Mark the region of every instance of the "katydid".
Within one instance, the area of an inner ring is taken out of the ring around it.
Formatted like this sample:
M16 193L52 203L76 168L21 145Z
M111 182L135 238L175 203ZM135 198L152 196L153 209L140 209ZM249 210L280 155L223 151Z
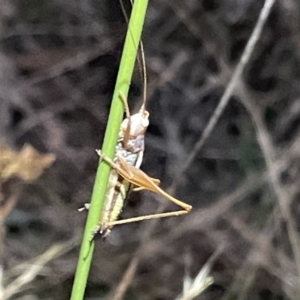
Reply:
M93 232L93 235L98 232L105 237L109 234L113 226L116 225L158 218L182 215L188 213L193 207L173 197L159 187L160 181L150 177L145 173L139 169L142 162L144 151L144 135L149 124L149 114L145 109L145 96L141 108L138 113L131 116L129 110L127 101L121 93L120 98L124 104L126 116L121 125L115 155L113 160L108 158L98 150L97 152L105 162L109 164L112 168L107 189L104 206L100 222ZM131 184L137 187L137 189L144 189L152 191L161 195L170 201L183 208L183 210L164 213L153 214L122 220L117 220L121 212ZM143 72L145 78L145 63L143 58Z
M112 167L106 192L103 210L99 223L92 233L92 238L98 231L104 238L109 234L113 226L121 224L166 217L182 215L188 213L193 207L173 197L159 187L160 180L149 177L149 176L139 169L143 160L144 148L144 136L149 124L149 112L145 109L146 99L146 87L147 83L146 72L146 66L142 41L140 44L142 61L142 69L144 90L143 101L140 109L138 113L131 115L128 106L127 100L121 92L119 95L120 101L123 101L126 117L121 124L114 158L112 160L102 154L100 150L96 150L103 160ZM146 215L123 220L117 220L121 212L126 198L130 190L131 185L137 186L136 190L144 189L152 191L161 195L175 204L183 208L183 210ZM87 203L84 207L88 209L89 205Z

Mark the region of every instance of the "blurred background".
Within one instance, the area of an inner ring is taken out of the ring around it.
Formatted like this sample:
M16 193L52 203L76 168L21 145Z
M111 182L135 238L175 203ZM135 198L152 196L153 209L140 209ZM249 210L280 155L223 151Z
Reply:
M146 148L142 170L161 181L161 186L178 198L192 205L193 211L187 216L116 226L106 241L96 238L96 248L85 299L130 299L155 300L174 299L181 294L184 280L193 279L214 254L210 272L214 282L198 297L181 299L299 299L300 248L299 231L299 197L300 153L299 148L300 112L300 2L296 0L277 1L274 5L253 52L214 129L198 152L197 145L210 119L214 115L255 26L265 1L258 0L196 0L178 1L152 0L149 4L143 35L148 76L147 107L150 113L150 125L146 135ZM1 288L3 299L69 299L75 272L80 241L87 212L78 212L78 208L89 202L98 160L95 150L101 147L127 25L118 0L87 1L42 0L30 1L14 0L0 2L1 51L0 56L0 127L1 223L0 250L3 282ZM126 218L176 209L163 198L150 192L137 192L130 195L121 218ZM130 90L129 102L132 112L136 112L142 100L143 82L137 67ZM195 155L187 166L187 161L193 150ZM130 3L124 2L125 7L130 11Z

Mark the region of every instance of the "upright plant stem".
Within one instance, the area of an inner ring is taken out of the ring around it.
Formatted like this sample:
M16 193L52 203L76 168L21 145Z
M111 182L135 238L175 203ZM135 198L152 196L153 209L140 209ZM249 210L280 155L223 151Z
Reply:
M123 51L118 74L112 101L110 113L105 134L102 151L108 157L113 158L117 141L118 134L123 116L124 110L122 102L119 97L120 93L127 97L138 50L138 48L147 8L148 0L135 0L133 4L131 15L129 22ZM83 299L94 250L94 241L90 241L91 234L99 222L104 201L107 186L111 168L108 164L100 160L96 176L92 195L91 202L83 238L71 296L70 300L81 300Z

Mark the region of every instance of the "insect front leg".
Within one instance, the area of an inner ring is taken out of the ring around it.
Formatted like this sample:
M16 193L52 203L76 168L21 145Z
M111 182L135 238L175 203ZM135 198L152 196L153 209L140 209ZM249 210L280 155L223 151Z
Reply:
M102 154L101 150L96 150L97 153L101 158L103 160L107 163L118 172L121 177L122 175L122 177L130 182L132 181L130 179L134 177L134 173L133 175L130 171L129 168L122 168L116 163L111 159L105 155L103 154ZM120 158L116 158L118 159L124 161Z
M107 155L102 154L102 151L100 150L95 149L97 150L95 150L96 152L101 158L103 160L111 166L112 168L116 169L120 168L119 167L113 160L106 156Z

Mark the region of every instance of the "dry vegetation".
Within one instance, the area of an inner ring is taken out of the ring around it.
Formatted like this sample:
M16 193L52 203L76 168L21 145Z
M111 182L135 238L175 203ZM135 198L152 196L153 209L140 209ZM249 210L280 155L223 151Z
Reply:
M300 109L300 2L296 0L277 1L273 7L252 54L245 61L246 65L241 74L234 73L240 61L265 2L252 0L237 1L197 0L179 1L152 0L149 6L143 37L148 69L148 108L151 122L146 137L146 152L142 168L150 175L161 179L162 186L195 208L188 216L117 226L105 242L97 240L95 255L85 299L132 299L155 300L174 299L181 293L184 278L194 278L212 255L216 253L210 274L215 281L198 299L299 299L300 262L299 205L300 154L299 149ZM126 26L118 0L88 1L15 1L0 2L1 51L0 56L0 136L2 143L18 151L27 143L42 153L55 155L57 161L37 180L28 184L14 177L1 183L0 220L15 206L5 221L5 235L1 234L0 248L3 273L2 299L68 299L72 285L83 226L86 215L76 210L89 200L98 159L95 150L101 146ZM132 193L121 218L173 209L159 197L147 192ZM138 70L133 80L129 102L133 111L138 106L143 87ZM205 129L216 112L220 117L210 133ZM8 199L13 199L13 205L7 210ZM207 138L201 141L204 132Z

